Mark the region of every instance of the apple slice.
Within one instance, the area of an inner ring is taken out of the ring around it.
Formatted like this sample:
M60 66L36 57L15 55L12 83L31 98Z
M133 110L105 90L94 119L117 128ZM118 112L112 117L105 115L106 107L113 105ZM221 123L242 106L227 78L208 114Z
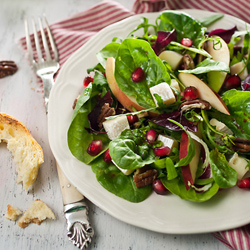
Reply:
M192 86L196 87L198 89L199 93L200 99L204 100L210 103L212 107L225 114L230 115L230 114L227 107L222 99L205 83L197 77L194 75L189 73L185 73L181 72L178 76L180 80L185 86L185 87Z
M127 109L133 112L134 111L133 107L134 108L138 111L146 109L145 108L139 105L136 101L135 97L131 96L127 96L119 87L114 76L115 65L115 61L113 57L109 57L107 60L106 65L106 69L105 71L107 80L110 88L112 92L119 102Z
M172 69L173 70L179 69L178 68L181 63L183 59L183 56L180 54L176 52L169 50L165 50L167 51L163 51L159 56L160 59L165 61L169 64Z
M246 66L245 68L245 63L243 62L239 62L235 64L230 67L230 74L233 75L237 74L237 76L240 71L241 73L239 75L240 79L243 80L248 76L248 71Z
M184 166L181 167L182 174L184 183L187 190L189 189L192 184L193 186L196 176L196 174L200 157L200 149L201 151L200 145L197 141L193 140L195 147L195 154L191 161L188 165ZM180 147L180 159L185 158L188 152L189 138L186 132L184 131L183 131L181 136Z
M218 42L215 46L213 42L214 41L208 41L206 51L211 55L213 60L226 63L229 67L230 59L230 53L227 44L223 39L218 36L211 36L214 38L219 40L221 42ZM214 91L218 93L220 90L226 78L227 74L226 72L216 71L210 71L212 72L208 72L207 77L208 75L208 84Z

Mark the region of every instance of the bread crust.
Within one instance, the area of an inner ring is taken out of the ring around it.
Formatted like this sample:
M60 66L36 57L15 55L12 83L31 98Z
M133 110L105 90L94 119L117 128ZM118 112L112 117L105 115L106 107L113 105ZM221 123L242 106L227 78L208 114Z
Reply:
M16 221L17 219L22 213L19 209L8 204L7 207L7 211L5 215L5 218L10 219L8 220Z
M27 128L24 124L13 117L9 115L4 113L0 113L0 141L6 142L8 150L12 153L13 159L17 166L16 170L18 174L17 179L17 183L23 183L23 187L27 191L34 182L36 180L40 166L44 161L44 157L42 148L32 136Z
M27 226L31 223L35 223L39 225L45 220L48 219L52 219L54 220L56 218L54 214L50 208L42 201L39 199L35 199L37 200L33 201L31 207L23 213L23 214L18 221L18 225L22 228L28 227Z

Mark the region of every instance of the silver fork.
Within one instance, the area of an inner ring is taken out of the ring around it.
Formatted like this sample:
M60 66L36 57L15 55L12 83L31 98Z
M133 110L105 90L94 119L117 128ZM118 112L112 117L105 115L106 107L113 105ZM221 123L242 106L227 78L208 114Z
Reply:
M32 17L32 23L34 34L35 45L37 56L33 53L33 50L29 32L29 28L27 18L25 22L26 40L29 57L30 62L38 76L42 79L44 88L44 96L46 111L48 113L48 105L50 92L54 83L54 74L59 70L58 54L56 46L50 29L47 21L45 17L43 17L49 41L48 43L43 26L42 18L38 19L41 34L41 38L43 46L40 46L40 42L34 19ZM64 212L67 223L67 234L70 241L80 249L85 249L89 245L94 234L94 230L90 225L87 213L88 209L82 194L72 185L69 182L62 172L59 166L57 164L57 168L64 206ZM44 49L46 57L43 57L42 48ZM52 50L52 56L49 47L49 42Z
M35 20L32 17L32 23L34 34L35 45L37 54L37 60L35 57L33 51L30 37L29 32L29 28L28 23L26 18L25 20L26 40L29 57L30 62L34 69L37 75L42 79L44 88L44 98L45 102L46 112L48 112L48 108L49 96L51 89L54 83L54 74L58 71L59 67L58 58L58 52L51 32L46 18L44 16L44 20L46 27L47 32L54 57L53 60L50 53L49 45L46 37L41 18L38 19L41 34L42 38L43 47L46 55L46 60L42 54L42 48L40 44L38 34L36 30Z

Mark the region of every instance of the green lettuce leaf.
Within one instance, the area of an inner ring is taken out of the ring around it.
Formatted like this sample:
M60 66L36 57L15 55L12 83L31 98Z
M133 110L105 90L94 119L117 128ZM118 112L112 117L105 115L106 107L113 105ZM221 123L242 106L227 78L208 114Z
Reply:
M227 188L235 186L237 182L237 172L231 167L229 165L224 154L219 152L217 149L215 149L211 151L209 156L210 164L213 176L214 179L217 184L218 185L222 188Z
M117 56L115 62L115 76L117 83L119 87L123 92L129 96L135 97L137 102L142 106L146 108L150 108L156 106L153 98L149 89L151 87L163 82L170 84L170 77L167 71L165 66L159 57L155 53L148 42L138 39L128 38L123 41L118 51ZM140 82L136 83L132 81L131 76L134 71L138 66L142 68L145 74L145 79Z
M150 195L152 191L152 186L150 185L141 188L137 188L134 183L132 175L127 176L122 173L117 167L112 164L105 163L101 157L97 158L91 165L92 170L96 175L97 181L106 189L110 192L122 198L131 202L137 203L142 201L146 199Z

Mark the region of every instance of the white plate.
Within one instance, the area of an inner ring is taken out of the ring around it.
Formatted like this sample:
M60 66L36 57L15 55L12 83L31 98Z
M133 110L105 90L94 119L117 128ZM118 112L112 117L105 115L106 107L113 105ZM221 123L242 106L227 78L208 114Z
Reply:
M140 203L131 203L112 194L103 188L97 181L94 173L92 172L91 167L84 164L73 157L68 149L67 140L67 131L70 124L73 112L72 105L76 97L81 93L83 80L86 75L86 69L95 65L97 61L95 54L97 52L110 42L113 37L124 37L140 23L140 16L146 16L152 24L159 13L151 13L149 14L137 15L110 26L101 31L86 44L73 54L63 66L58 76L50 96L49 113L49 140L51 148L56 159L64 173L72 184L76 186L82 194L99 207L116 218L122 221L133 225L139 227L162 233L187 234L202 233L229 229L250 223L250 205L249 192L238 188L234 188L227 191L222 191L209 201L201 204L182 200L178 197L174 195L161 196L153 193L149 198ZM231 16L226 15L212 27L229 28L236 24L239 29L245 29L245 23ZM198 19L208 16L214 13L198 10L181 10Z

